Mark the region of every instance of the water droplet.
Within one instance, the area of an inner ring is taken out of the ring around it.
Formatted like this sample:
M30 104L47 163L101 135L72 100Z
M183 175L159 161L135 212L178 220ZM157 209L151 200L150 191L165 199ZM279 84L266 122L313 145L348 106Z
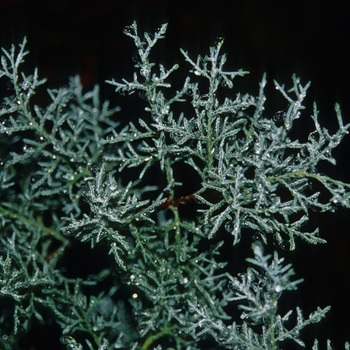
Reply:
M74 175L72 174L67 174L63 175L63 178L69 181L72 181L74 179Z
M216 46L221 45L224 43L224 38L220 36L218 36L215 41L215 44Z
M243 312L240 317L242 319L247 319L248 317L246 313L244 312Z
M134 53L132 57L132 61L137 64L139 64L139 55L136 53Z
M233 87L233 83L230 81L223 81L222 83L221 81L221 86L226 89L231 89Z
M62 336L60 339L61 343L65 345L69 345L77 343L76 342L74 338L70 336Z
M280 244L281 249L284 250L289 250L289 242L287 241L282 241Z
M279 111L275 113L272 119L273 119L273 120L277 126L281 126L284 125L284 121L286 117L286 111Z
M23 81L22 86L23 90L28 90L30 86L30 82L28 80L24 80L26 81Z
M281 285L276 285L274 288L275 292L280 293L282 290L283 289Z
M169 114L170 109L169 105L165 105L162 109L161 113L165 115Z
M308 138L311 142L312 140L318 142L319 140L319 133L315 130L316 131L311 132L308 137Z
M127 35L131 36L135 35L135 31L134 27L130 26L127 26L123 31L124 34Z

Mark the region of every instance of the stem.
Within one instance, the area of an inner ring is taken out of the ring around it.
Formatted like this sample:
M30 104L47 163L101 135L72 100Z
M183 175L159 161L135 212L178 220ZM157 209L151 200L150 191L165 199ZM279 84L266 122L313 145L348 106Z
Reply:
M56 239L64 243L66 243L68 240L62 235L59 232L47 227L40 222L39 221L35 221L25 216L18 213L16 213L7 209L2 206L0 206L0 214L4 214L8 216L13 219L17 220L28 225L32 227L39 227L45 234L53 236Z
M176 339L177 338L173 332L168 328L166 327L158 333L157 334L148 336L143 344L141 348L141 350L147 350L150 346L153 343L158 339L166 335L170 335L172 337Z

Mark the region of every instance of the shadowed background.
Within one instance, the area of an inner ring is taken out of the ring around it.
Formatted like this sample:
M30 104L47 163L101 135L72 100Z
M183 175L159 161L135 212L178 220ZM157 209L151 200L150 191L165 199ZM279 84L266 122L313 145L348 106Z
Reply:
M153 32L162 23L169 22L166 38L154 50L153 59L168 67L179 62L184 69L179 71L181 84L187 68L179 51L179 46L188 51L192 57L205 54L218 36L226 38L222 50L228 54L226 69L242 69L250 71L250 75L243 78L234 94L241 88L254 94L258 93L258 83L265 71L270 82L266 90L268 101L266 113L273 113L286 107L273 89L273 78L289 87L293 73L301 77L302 83L312 82L306 102L307 109L304 113L304 119L297 123L296 132L313 128L306 117L312 112L312 102L317 101L322 124L334 132L338 126L333 108L336 101L340 104L345 122L350 122L350 101L349 97L350 75L349 63L350 3L346 1L322 1L310 0L302 2L273 0L211 1L161 1L151 0L129 1L107 0L70 0L50 1L0 0L0 45L7 48L22 41L26 35L31 54L27 59L29 67L39 66L40 77L48 77L47 87L58 87L67 83L69 76L79 74L85 88L90 89L97 83L101 86L102 99L108 98L113 105L122 105L122 117L128 118L139 113L136 96L129 104L127 97L121 97L115 94L112 87L103 83L107 79L131 78L133 66L132 57L135 51L132 41L122 34L124 27L136 20L140 31ZM324 246L310 246L298 241L300 250L286 256L294 265L298 278L306 278L297 294L290 293L291 303L299 305L308 313L320 306L333 305L328 318L319 325L309 327L308 337L317 337L323 341L327 338L333 339L334 349L342 349L345 340L350 341L350 256L349 211L340 209L334 214L313 214L312 220L320 227L321 237L327 239L328 244ZM321 165L321 170L340 180L350 183L349 163L350 135L333 154L339 163L336 168L328 164ZM237 255L240 249L236 246L233 250ZM232 247L225 249L232 254ZM323 343L319 349L326 349Z

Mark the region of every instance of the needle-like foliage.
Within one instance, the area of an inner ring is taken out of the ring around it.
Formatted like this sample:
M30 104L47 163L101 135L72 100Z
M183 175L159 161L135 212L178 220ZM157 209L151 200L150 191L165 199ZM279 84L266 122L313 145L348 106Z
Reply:
M171 85L179 65L169 68L151 61L151 53L158 41L164 37L168 25L163 25L153 34L140 36L135 22L124 31L134 42L136 48L135 69L131 80L107 81L122 95L138 92L145 106L143 116L118 118L119 107L110 109L108 102L100 104L98 87L85 93L78 78L72 78L68 86L48 91L50 102L45 106L33 101L38 88L46 82L39 79L37 70L30 76L22 71L26 42L2 52L0 78L8 84L0 109L0 213L1 235L0 259L1 347L23 349L26 337L39 324L56 324L62 331L61 343L71 350L145 349L281 349L287 340L305 347L299 332L310 324L320 322L330 307L320 308L305 318L300 307L280 315L280 303L285 291L295 290L301 281L292 279L294 272L275 251L272 257L264 254L264 247L277 242L277 249L284 247L295 250L300 239L313 244L324 243L317 227L309 231L303 225L309 221L311 210L332 211L337 206L350 207L350 185L319 173L319 164L324 161L336 165L332 152L348 132L350 124L344 126L338 104L334 110L339 129L333 134L319 124L316 104L311 115L315 129L302 141L292 136L296 119L303 117L304 101L309 84L304 84L294 75L289 89L275 82L275 87L286 101L286 109L270 115L265 112L265 87L268 80L263 76L256 96L236 92L234 83L249 72L225 70L226 55L221 53L224 40L220 37L207 55L194 58L186 51L180 50L190 73L176 91ZM244 275L232 276L232 262L222 254L224 245L239 244L243 235L253 236L254 257L246 260L252 265ZM73 249L78 261L88 241L90 253L100 248L104 265L76 278L68 274L75 262L68 257ZM191 169L189 176L198 179L194 191L177 195L187 184L179 181L175 171L180 168ZM195 212L185 215L181 209L195 205ZM317 185L321 192L312 191L312 184ZM316 339L312 349L319 349Z

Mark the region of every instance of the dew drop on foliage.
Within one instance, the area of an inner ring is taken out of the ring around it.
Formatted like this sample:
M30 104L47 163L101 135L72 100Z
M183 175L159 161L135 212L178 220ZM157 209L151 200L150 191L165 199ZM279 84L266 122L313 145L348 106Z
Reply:
M284 121L286 117L286 111L279 111L275 113L273 117L273 120L277 126L282 126L284 123Z
M217 46L218 45L222 45L224 42L224 38L220 36L218 36L215 41L215 45Z

